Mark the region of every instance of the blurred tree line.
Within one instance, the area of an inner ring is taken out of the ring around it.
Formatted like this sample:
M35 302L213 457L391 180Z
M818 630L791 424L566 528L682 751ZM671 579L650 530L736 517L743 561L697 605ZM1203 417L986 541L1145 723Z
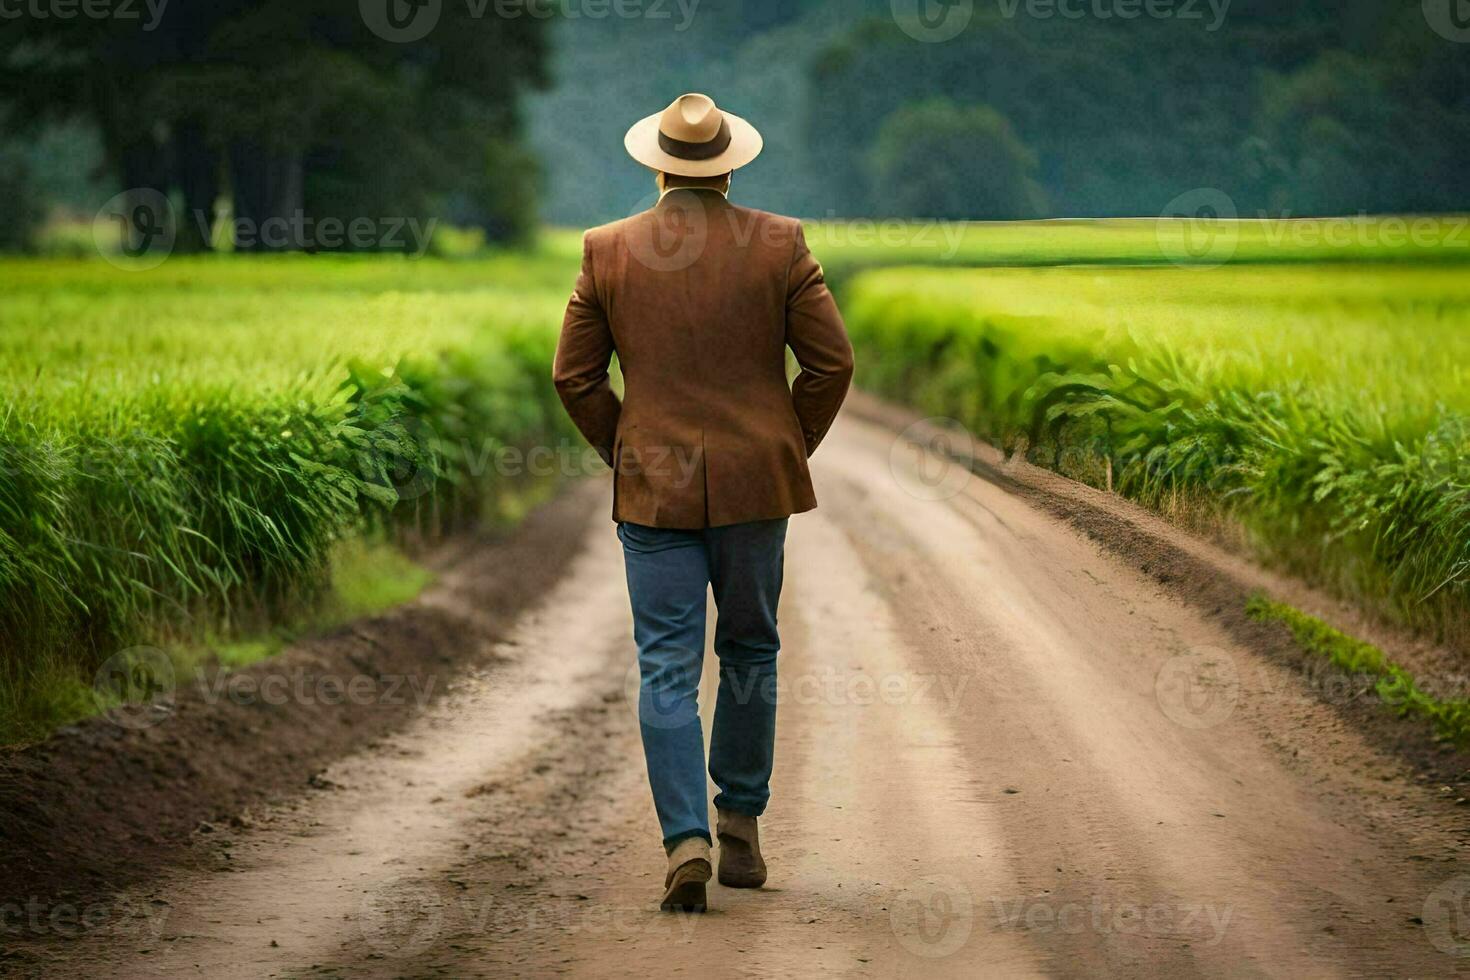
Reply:
M445 218L480 227L494 240L525 235L535 222L535 162L523 146L517 96L528 87L545 84L546 18L501 18L460 3L444 3L436 28L412 43L394 43L369 28L357 3L340 0L172 0L148 30L136 18L39 15L7 19L0 34L0 99L8 145L0 153L0 193L12 200L0 221L15 246L47 190L48 175L27 164L22 147L52 137L60 126L82 124L96 134L102 182L118 189L157 189L183 205L176 224L180 248L207 249L215 233L217 202L228 199L242 250L303 247L299 239L276 245L258 233L268 220Z
M1205 186L1227 192L1242 215L1468 210L1470 201L1470 44L1455 44L1431 30L1419 0L1232 0L1216 30L1210 4L1191 1L1196 17L1096 17L1092 0L1070 0L1082 17L1033 16L1027 0L973 0L965 29L950 40L925 44L903 29L891 0L625 0L540 0L568 17L497 16L495 6L443 0L437 27L421 40L393 44L372 31L352 0L171 0L153 31L133 20L25 17L3 21L0 45L0 248L20 242L47 198L77 199L79 148L91 144L101 177L84 196L95 210L101 188L157 188L182 204L181 245L205 248L219 199L249 228L277 216L430 218L483 228L491 240L516 240L540 218L575 226L616 218L651 203L650 176L620 150L625 127L685 91L706 91L762 128L769 150L736 180L736 197L763 207L811 216L920 216L970 218L1156 215L1180 193ZM384 0L412 13L422 0Z
M800 0L778 4L746 2L744 20L721 19L708 0L685 31L644 21L557 25L557 88L532 98L532 135L550 163L548 209L552 219L573 225L621 216L646 193L646 175L615 157L623 129L636 115L656 110L680 91L701 90L757 123L767 137L767 153L737 178L737 194L756 205L808 215L981 218L1158 215L1176 195L1202 186L1225 191L1243 216L1470 209L1470 48L1434 33L1418 0L1232 0L1216 30L1208 3L1174 4L1198 16L1099 18L1090 0L1069 5L1085 16L1031 16L1025 0L974 0L968 25L953 39L925 44L902 29L888 0ZM570 116L589 121L576 140L566 138L556 122Z

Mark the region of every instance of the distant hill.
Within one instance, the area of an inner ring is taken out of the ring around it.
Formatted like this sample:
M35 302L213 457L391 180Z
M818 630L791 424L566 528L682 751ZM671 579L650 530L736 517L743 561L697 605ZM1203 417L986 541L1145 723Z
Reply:
M1417 0L1202 0L1150 6L1172 16L1100 17L1094 13L1146 8L1117 0L1071 0L1065 8L1019 0L950 0L954 16L969 15L954 38L926 44L924 25L900 24L893 10L915 9L915 0L812 0L802 3L697 4L690 19L670 0L663 19L576 19L555 27L552 89L529 99L529 136L546 169L542 213L553 222L577 225L616 218L647 204L652 182L621 150L622 133L637 116L656 111L683 91L703 91L760 126L767 139L766 154L737 178L736 199L767 208L812 216L920 215L1098 216L1157 215L1179 194L1213 188L1242 216L1470 209L1470 44L1453 42ZM946 9L929 0L916 0L936 17ZM945 133L925 131L937 119Z

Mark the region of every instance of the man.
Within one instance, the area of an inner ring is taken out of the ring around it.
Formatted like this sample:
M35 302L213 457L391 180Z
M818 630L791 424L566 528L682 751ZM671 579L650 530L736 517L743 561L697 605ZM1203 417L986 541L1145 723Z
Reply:
M708 768L715 785L721 885L759 888L767 878L756 829L769 797L776 715L777 618L787 517L816 507L807 461L837 414L852 376L852 352L842 321L797 220L732 205L726 198L732 171L753 161L763 144L753 126L699 94L688 94L629 129L624 145L634 159L655 171L661 198L650 210L585 233L582 267L565 316L553 371L557 391L578 428L614 470L613 516L624 551L640 671L640 726L649 777L668 861L662 909L703 911L711 867L703 737L697 704L705 635L706 592L712 587L718 612L714 646L721 665ZM621 402L610 385L609 365L616 352L625 383ZM788 387L785 352L789 346L801 371Z

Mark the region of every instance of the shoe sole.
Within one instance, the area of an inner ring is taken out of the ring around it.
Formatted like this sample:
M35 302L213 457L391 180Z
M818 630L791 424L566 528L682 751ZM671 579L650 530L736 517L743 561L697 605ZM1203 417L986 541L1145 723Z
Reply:
M711 877L711 868L707 861L697 859L685 863L674 872L660 905L661 911L704 912L707 908L707 883Z
M718 839L720 843L720 863L718 881L722 886L734 888L761 888L767 879L765 868L757 863L747 842L742 839L727 835L720 835Z

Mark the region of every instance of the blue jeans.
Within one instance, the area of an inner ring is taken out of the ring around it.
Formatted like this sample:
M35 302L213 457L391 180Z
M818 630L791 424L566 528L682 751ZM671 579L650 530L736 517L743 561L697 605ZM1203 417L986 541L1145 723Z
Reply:
M649 778L666 849L693 835L710 840L702 727L697 706L704 650L707 590L712 588L718 612L714 645L721 664L708 767L709 775L718 788L716 807L758 817L767 805L773 758L776 711L777 605L782 586L786 518L697 530L660 529L623 522L617 529L623 545L640 671L639 720Z

